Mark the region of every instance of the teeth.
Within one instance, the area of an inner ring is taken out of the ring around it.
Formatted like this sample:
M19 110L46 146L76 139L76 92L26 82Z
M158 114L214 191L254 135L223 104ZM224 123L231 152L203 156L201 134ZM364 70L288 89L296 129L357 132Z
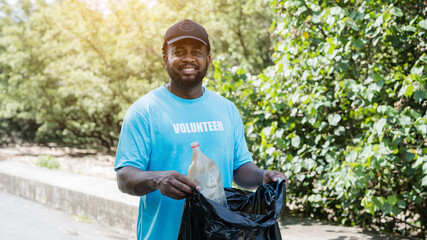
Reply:
M185 68L182 70L187 71L192 71L196 69L192 68Z

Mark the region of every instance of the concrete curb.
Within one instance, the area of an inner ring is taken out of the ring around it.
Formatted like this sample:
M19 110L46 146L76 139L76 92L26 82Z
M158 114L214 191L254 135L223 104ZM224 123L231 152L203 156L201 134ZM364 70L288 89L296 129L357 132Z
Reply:
M136 227L139 201L139 197L134 197L121 193L118 189L115 181L103 179L66 172L35 167L15 162L0 161L0 188L6 191L19 196L36 201L45 205L82 218L87 218L133 239L136 238Z

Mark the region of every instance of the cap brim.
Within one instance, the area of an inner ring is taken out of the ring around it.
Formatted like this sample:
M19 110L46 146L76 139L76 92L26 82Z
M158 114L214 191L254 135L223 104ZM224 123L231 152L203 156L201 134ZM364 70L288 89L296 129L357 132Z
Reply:
M187 35L183 35L185 36L180 36L172 39L168 41L167 42L168 45L183 39L187 39L189 38L197 40L203 43L207 46L209 45L206 42L199 38L193 36Z

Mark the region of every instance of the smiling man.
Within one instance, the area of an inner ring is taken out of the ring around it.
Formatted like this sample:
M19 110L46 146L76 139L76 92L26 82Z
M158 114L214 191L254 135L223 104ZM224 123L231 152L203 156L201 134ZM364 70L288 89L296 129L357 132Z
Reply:
M175 24L168 29L164 37L163 54L163 63L170 77L169 83L155 89L139 99L127 111L122 127L116 158L115 167L119 189L125 193L137 196L141 196L137 229L137 239L177 239L184 203L183 199L192 193L192 188L201 189L198 185L186 176L192 159L191 142L198 141L204 154L217 163L220 170L224 187L231 187L233 181L242 188L253 189L262 184L277 181L277 176L287 180L281 172L261 170L254 164L246 143L243 126L238 110L231 102L202 86L202 81L211 62L208 34L202 26L190 20L185 20Z

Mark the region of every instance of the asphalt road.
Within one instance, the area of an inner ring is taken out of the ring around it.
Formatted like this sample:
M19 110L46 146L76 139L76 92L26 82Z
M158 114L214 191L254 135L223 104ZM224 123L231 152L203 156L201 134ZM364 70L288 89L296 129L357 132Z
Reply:
M75 217L50 208L36 202L22 198L0 190L0 240L90 240L122 240L126 239L108 229L97 224L91 223L83 217Z

